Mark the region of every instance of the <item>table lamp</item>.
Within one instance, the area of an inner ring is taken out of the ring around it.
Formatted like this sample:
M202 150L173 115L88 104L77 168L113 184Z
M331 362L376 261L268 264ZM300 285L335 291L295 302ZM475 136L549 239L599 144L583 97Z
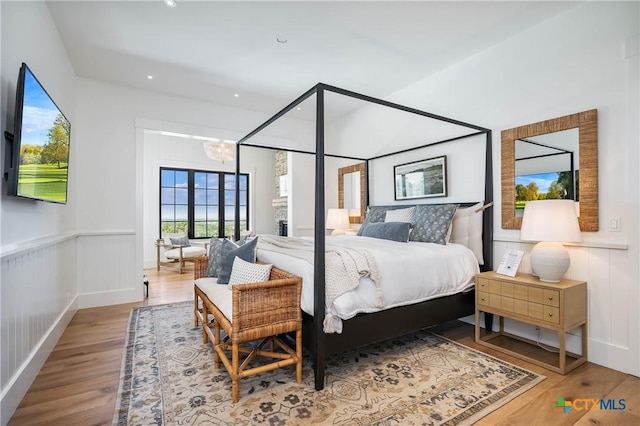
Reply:
M521 228L520 239L524 241L539 241L531 251L530 258L533 274L538 276L541 281L557 283L569 268L570 260L568 250L560 243L580 241L581 236L573 200L539 200L526 202Z
M346 230L350 228L349 217L349 209L328 209L328 213L326 223L326 229L333 229L331 235L344 235Z

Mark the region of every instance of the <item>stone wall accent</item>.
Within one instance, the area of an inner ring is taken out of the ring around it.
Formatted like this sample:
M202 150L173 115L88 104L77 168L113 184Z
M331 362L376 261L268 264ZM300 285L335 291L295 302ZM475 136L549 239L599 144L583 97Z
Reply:
M274 210L275 221L273 231L274 235L278 235L279 229L280 221L288 219L288 197L280 197L280 176L288 174L287 160L289 154L285 151L275 151L275 173L274 180L275 184L274 187L275 189L274 198L272 202L272 206Z

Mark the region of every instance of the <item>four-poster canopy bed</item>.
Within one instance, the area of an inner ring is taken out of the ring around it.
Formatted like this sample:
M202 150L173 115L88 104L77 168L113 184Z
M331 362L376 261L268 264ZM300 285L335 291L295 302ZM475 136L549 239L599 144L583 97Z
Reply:
M478 198L454 203L461 208L476 205L479 201L490 207L493 201L492 172L491 130L478 126L324 84L319 83L292 102L257 128L238 141L236 148L236 177L240 174L241 147L249 147L274 149L298 153L315 155L315 202L313 252L313 307L312 314L305 312L303 322L304 328L303 337L306 347L312 352L315 375L315 386L318 391L324 387L325 361L327 356L422 329L432 325L474 314L474 289L453 294L370 313L362 313L342 321L342 333L327 333L323 327L325 321L326 279L325 194L325 156L363 162L366 174L365 185L365 207L369 205L369 171L373 163L383 158L419 150L468 138L478 137L484 140L485 151L484 162L484 192L482 200ZM368 157L337 154L326 150L325 135L326 114L325 109L325 93L336 94L393 110L432 120L462 129L461 134L418 146L405 147L394 152L382 152ZM306 150L254 142L259 134L315 94L315 146L313 150ZM492 270L492 233L493 216L490 208L482 211L482 256L485 262L480 262L479 270ZM239 238L240 229L239 212L235 213L235 238ZM490 327L491 318L485 317L485 326ZM239 193L236 192L236 210L239 205Z

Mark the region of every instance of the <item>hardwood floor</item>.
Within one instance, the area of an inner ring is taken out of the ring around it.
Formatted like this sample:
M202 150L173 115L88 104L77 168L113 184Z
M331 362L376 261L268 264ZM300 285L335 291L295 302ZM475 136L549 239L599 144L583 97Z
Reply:
M190 270L180 275L168 268L163 268L159 273L154 269L146 271L149 279L149 297L140 303L79 310L75 315L11 419L8 425L107 425L112 423L118 387L125 331L131 309L138 306L162 304L193 299L192 276ZM542 383L479 421L476 425L640 425L640 379L636 377L590 363L585 364L565 376L475 344L473 340L473 327L458 320L433 327L434 331L461 343L548 377ZM625 399L625 411L571 409L566 415L555 405L561 396L568 400L587 399Z

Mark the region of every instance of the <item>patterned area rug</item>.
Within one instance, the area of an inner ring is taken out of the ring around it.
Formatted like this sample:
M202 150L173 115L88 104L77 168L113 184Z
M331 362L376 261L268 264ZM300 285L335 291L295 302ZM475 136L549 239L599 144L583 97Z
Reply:
M121 381L113 424L124 425L357 425L393 424L412 425L458 425L471 424L539 383L545 378L437 335L423 331L335 356L327 360L326 385L324 390L315 392L310 358L305 357L303 383L296 384L294 367L286 367L240 380L240 401L234 405L231 400L231 382L223 366L216 370L213 365L213 350L211 344L202 345L202 330L193 326L192 301L175 304L136 308L132 311L124 353Z

